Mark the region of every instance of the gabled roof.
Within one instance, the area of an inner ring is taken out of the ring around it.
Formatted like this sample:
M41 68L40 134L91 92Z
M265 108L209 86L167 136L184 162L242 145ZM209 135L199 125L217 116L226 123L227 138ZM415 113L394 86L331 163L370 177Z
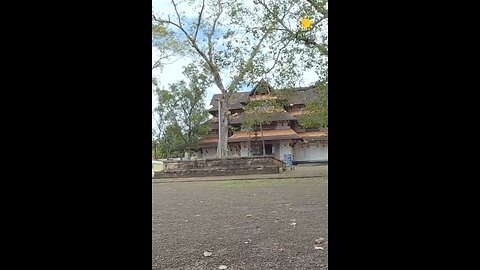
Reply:
M271 87L271 85L263 79L261 79L250 92L249 95L249 96L253 96L257 94L257 92L260 93L265 93L269 94L273 91L273 87Z

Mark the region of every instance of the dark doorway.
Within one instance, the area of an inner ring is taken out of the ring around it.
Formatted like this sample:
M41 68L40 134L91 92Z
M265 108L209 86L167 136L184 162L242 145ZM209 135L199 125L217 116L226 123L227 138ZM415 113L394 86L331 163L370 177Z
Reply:
M266 155L270 155L274 154L272 152L272 144L265 144L265 151Z

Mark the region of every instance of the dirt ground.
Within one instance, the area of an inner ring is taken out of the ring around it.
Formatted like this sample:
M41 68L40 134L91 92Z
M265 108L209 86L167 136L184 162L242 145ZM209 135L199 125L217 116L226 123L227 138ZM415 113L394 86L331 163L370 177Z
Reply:
M313 178L241 180L193 182L152 183L152 269L218 269L222 265L232 269L328 269L328 176ZM204 256L204 251L211 252L211 256Z

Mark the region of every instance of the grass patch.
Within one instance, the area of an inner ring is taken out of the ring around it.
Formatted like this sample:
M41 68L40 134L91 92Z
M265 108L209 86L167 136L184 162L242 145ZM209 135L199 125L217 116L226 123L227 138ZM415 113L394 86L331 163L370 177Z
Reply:
M272 179L238 180L230 180L217 182L220 186L225 187L233 187L237 188L252 187L260 187L280 185L290 185L305 184L320 183L324 182L328 177L323 177L305 178L292 178Z

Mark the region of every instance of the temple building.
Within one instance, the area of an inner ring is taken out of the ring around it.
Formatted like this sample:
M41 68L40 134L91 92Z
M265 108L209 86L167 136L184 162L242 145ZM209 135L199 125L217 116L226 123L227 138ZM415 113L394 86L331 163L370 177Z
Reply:
M230 114L229 122L228 155L245 157L263 155L263 149L262 136L265 147L265 155L272 155L278 159L284 160L285 155L292 155L294 164L314 162L328 162L328 128L316 129L306 129L301 126L297 117L302 114L307 102L316 98L318 94L315 87L302 88L291 91L286 96L282 108L271 112L270 118L271 123L262 126L263 133L257 129L247 129L243 127L245 106L251 101L258 100L276 99L275 91L266 81L262 80L250 92L236 92L229 98L228 107ZM209 112L213 116L210 120L212 130L210 134L201 139L199 143L199 152L202 158L216 158L217 152L219 123L218 122L218 99L220 94L212 96Z

